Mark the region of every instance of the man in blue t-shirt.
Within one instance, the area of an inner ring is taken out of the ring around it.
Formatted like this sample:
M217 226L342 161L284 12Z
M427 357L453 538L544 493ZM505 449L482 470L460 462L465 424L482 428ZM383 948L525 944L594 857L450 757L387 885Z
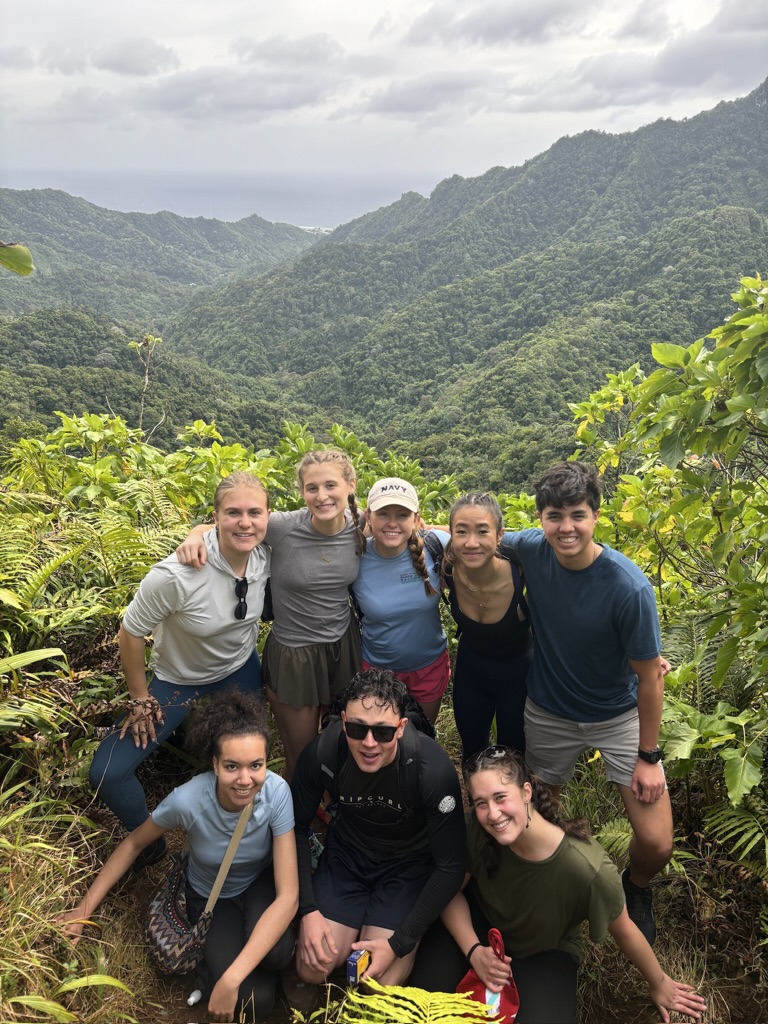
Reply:
M658 744L664 690L659 622L653 587L639 568L624 555L592 539L600 508L600 484L595 469L580 462L563 462L549 469L533 486L541 528L504 534L502 551L523 566L527 589L526 593L535 639L533 660L528 679L528 699L525 712L526 758L530 766L555 792L572 777L577 758L587 749L599 748L608 779L618 786L634 834L629 847L629 866L622 875L629 914L651 944L656 936L649 881L670 859L673 839L672 814Z

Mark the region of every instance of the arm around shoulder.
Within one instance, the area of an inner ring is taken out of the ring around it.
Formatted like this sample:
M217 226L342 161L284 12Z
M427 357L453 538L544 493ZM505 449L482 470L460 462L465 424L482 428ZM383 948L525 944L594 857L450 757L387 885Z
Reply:
M199 524L190 530L187 536L175 550L176 555L180 563L191 566L198 570L207 562L207 551L204 538L207 533L214 529L213 524Z

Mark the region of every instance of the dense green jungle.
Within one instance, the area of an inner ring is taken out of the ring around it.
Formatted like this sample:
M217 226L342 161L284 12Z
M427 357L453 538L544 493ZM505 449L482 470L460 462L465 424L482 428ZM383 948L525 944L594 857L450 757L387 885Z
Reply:
M708 1024L763 1024L768 1017L768 363L768 188L768 85L747 96L680 123L665 120L620 137L591 132L565 139L519 168L495 168L477 179L447 179L427 198L411 194L326 236L250 218L235 225L166 215L116 214L59 192L2 192L0 238L29 244L38 270L24 279L0 271L0 385L0 713L0 1023L203 1021L204 1011L185 1007L183 984L159 981L145 954L139 912L162 871L124 881L102 905L87 939L74 948L63 939L55 915L74 903L120 833L115 822L90 796L86 773L101 730L125 704L115 639L120 616L143 576L209 509L215 482L233 469L248 468L266 480L275 508L296 508L295 466L307 449L329 443L346 451L355 464L361 500L376 477L397 474L415 483L426 520L442 521L461 490L488 486L498 495L510 530L536 522L529 483L553 459L577 455L598 465L606 491L598 536L640 564L656 588L666 656L674 667L667 679L662 740L677 830L670 870L656 882L660 961L669 974L695 984L708 1000ZM610 944L590 947L580 981L580 1021L601 1024L658 1019L638 976ZM623 863L631 834L596 757L585 760L564 796L567 813L585 814L610 856ZM197 768L175 743L159 753L145 780L154 801ZM339 992L314 1021L361 1020ZM458 746L449 702L438 721L438 738L454 754ZM435 1020L440 1008L426 1003L413 1009L413 1020Z
M573 447L568 402L578 401L610 372L638 362L648 371L652 342L688 342L718 325L734 281L763 269L768 259L768 84L750 94L679 123L665 119L623 136L592 132L564 138L520 167L494 168L476 179L448 178L428 198L412 193L325 236L251 217L234 224L161 214L117 214L56 191L0 191L0 236L32 246L38 272L25 280L5 274L0 281L1 431L10 440L55 425L55 412L113 412L135 423L143 366L127 346L147 334L164 339L153 358L153 380L143 422L157 441L170 446L183 425L196 418L215 421L225 439L269 445L284 418L308 423L323 438L333 422L344 422L382 450L395 446L437 474L457 472L461 485L506 489L525 486L541 468Z
M72 948L57 929L56 914L75 903L88 877L112 846L120 830L87 790L87 769L103 726L125 705L114 640L121 613L150 566L170 551L192 522L207 514L217 479L236 468L247 468L265 479L277 508L296 507L295 466L318 441L305 425L287 422L269 447L226 443L214 426L199 419L182 430L172 451L154 445L144 432L111 414L61 415L57 427L43 435L6 443L0 462L0 869L5 932L0 950L0 1019L9 1022L186 1021L205 1019L185 1007L183 983L161 983L147 962L139 913L159 875L127 879L106 899L84 941ZM768 994L768 709L767 555L768 489L768 286L757 277L742 279L721 326L689 344L656 343L649 373L637 365L608 376L603 386L570 407L577 454L597 463L606 493L597 535L633 557L654 583L661 616L664 652L674 667L667 679L661 738L675 815L676 839L671 867L656 883L660 960L669 974L696 984L707 998L709 1024L757 1024L764 1021ZM608 1024L656 1019L640 980L611 946L591 946L580 976L580 1020ZM328 439L354 460L361 497L379 475L401 475L415 483L425 518L442 522L460 487L456 474L434 477L408 455L379 452L350 429L336 424ZM587 815L600 842L620 864L626 857L630 830L600 770L599 756L586 759L564 794L566 814ZM197 768L174 743L157 755L144 777L153 801ZM356 1009L340 990L312 1020L406 1020L375 1001ZM532 498L525 493L499 493L508 528L518 529L535 522ZM438 739L455 755L457 742L449 701L438 720ZM407 1020L439 1020L440 1004L424 996ZM281 1006L272 1024L291 1019ZM280 770L279 747L271 766Z

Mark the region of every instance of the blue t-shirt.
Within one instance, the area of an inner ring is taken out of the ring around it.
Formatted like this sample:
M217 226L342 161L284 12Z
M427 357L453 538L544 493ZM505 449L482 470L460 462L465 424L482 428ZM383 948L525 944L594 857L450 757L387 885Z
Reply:
M606 544L591 566L576 571L562 567L540 528L505 534L501 546L505 554L522 565L526 582L526 595L535 638L533 660L527 682L529 699L548 712L573 721L604 721L636 707L638 680L628 660L652 660L661 654L661 637L654 591L648 579L632 561Z
M152 821L166 829L182 827L187 831L189 855L187 877L192 887L199 895L208 898L240 815L240 811L230 812L221 807L216 795L216 775L210 770L173 790L152 813ZM230 898L243 892L272 862L272 839L294 828L293 805L289 786L281 777L268 770L265 782L255 800L253 810L221 892L221 898Z
M392 558L383 557L376 552L370 537L360 561L358 577L353 585L354 594L362 613L362 655L364 660L376 667L407 672L418 670L434 662L446 649L447 641L439 613L439 576L433 558L425 544L424 557L430 580L437 593L429 598L425 591L424 582L414 568L409 549ZM433 536L438 538L444 547L449 541L449 534L434 531Z

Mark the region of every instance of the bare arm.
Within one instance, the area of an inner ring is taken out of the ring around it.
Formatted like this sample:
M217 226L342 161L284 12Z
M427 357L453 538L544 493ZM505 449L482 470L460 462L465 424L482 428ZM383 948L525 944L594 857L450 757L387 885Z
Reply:
M291 831L273 838L273 864L276 894L275 899L265 910L259 919L243 949L216 984L209 999L208 1009L212 1021L233 1022L239 987L245 979L276 944L289 926L298 908L298 881L295 834Z
M503 963L487 943L487 937L479 937L472 924L468 903L462 891L455 895L441 914L442 921L464 954L473 951L467 961L490 991L499 992L504 986L510 973L511 958L506 955ZM471 876L467 875L464 884L466 885Z
M674 981L665 974L647 941L637 927L630 919L625 907L621 913L609 926L609 930L622 952L639 970L648 986L651 997L659 1009L663 1020L667 1024L670 1020L669 1010L673 1010L698 1020L707 1007L706 1001L697 994L693 986Z
M639 748L645 750L653 750L657 745L663 703L664 681L661 658L642 661L630 660L629 664L638 677L638 687L637 704L639 720ZM649 803L655 802L664 794L666 786L663 771L659 764L652 765L638 758L633 777L631 789L637 799Z
M131 634L121 624L118 637L121 666L130 698L138 703L133 705L122 726L120 734L120 740L130 731L136 746L146 747L148 740L156 740L155 723L162 721L162 712L156 700L149 695L145 667L145 639Z
M211 524L199 524L192 529L182 543L177 547L175 552L180 563L192 566L199 571L207 561L207 551L204 540L205 535L215 527Z
M72 910L60 916L57 920L66 925L65 934L75 942L79 940L85 923L96 910L104 898L131 866L141 851L164 834L166 830L153 822L149 817L144 823L128 835L116 848L101 869L80 903Z

